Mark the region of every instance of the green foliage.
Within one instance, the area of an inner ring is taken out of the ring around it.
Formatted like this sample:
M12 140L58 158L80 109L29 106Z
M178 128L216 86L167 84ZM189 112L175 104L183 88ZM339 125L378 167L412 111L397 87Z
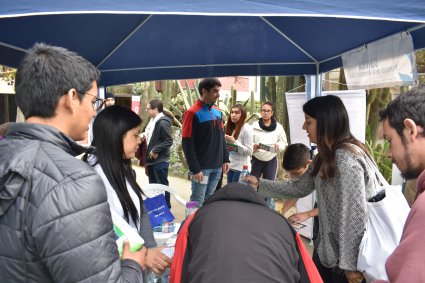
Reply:
M0 66L0 78L6 82L8 86L13 86L15 83L16 69L11 68L4 66Z
M182 176L186 176L188 172L188 166L184 157L182 156L184 156L182 148L181 133L181 127L177 127L173 126L172 129L173 141L174 141L170 151L170 161L169 174L173 176L181 177Z
M366 142L366 144L369 152L372 157L377 165L379 170L386 180L390 183L391 183L392 173L392 162L387 156L389 145L388 141L384 140L380 140L374 143L370 140Z

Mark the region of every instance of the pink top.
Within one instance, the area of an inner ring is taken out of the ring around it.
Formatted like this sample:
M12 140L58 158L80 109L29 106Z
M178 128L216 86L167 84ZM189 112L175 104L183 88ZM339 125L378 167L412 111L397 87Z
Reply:
M413 205L406 221L402 237L400 243L394 251L388 258L386 262L386 269L389 281L377 280L372 283L381 283L385 282L398 283L421 283L425 282L425 245L424 241L425 237L425 194L419 194ZM425 172L424 170L418 178L417 187L418 193L423 192L425 188Z

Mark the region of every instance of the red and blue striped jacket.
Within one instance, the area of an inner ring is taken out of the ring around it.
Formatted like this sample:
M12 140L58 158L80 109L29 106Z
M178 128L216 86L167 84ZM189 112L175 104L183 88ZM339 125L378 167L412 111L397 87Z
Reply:
M184 113L182 131L182 143L183 149L190 171L195 174L205 169L216 169L221 167L223 163L229 163L229 154L225 145L223 116L220 110L214 105L208 105L198 99L195 104Z

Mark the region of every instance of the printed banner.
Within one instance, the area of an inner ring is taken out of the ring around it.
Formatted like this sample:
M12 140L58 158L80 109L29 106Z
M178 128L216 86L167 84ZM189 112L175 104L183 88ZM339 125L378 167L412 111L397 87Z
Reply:
M132 96L131 99L131 110L135 112L137 114L139 114L140 110L140 96Z
M349 89L366 89L399 86L408 86L413 85L417 79L417 67L412 38L409 33L404 32L383 39L367 45L360 49L352 52L348 52L342 55L343 66L347 84Z

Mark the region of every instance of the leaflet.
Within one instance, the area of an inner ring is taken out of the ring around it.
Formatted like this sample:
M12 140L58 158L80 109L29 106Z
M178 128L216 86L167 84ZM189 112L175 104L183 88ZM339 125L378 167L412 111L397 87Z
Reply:
M201 182L198 181L193 178L193 174L191 173L188 174L188 179L193 181L198 182L201 184L208 184L208 176L203 175L203 178Z
M228 149L229 153L242 153L243 151L242 147L239 146L239 145L231 143L226 143L227 151Z
M276 153L276 149L274 145L268 145L260 143L259 142L260 149L262 149L268 151L272 153Z

